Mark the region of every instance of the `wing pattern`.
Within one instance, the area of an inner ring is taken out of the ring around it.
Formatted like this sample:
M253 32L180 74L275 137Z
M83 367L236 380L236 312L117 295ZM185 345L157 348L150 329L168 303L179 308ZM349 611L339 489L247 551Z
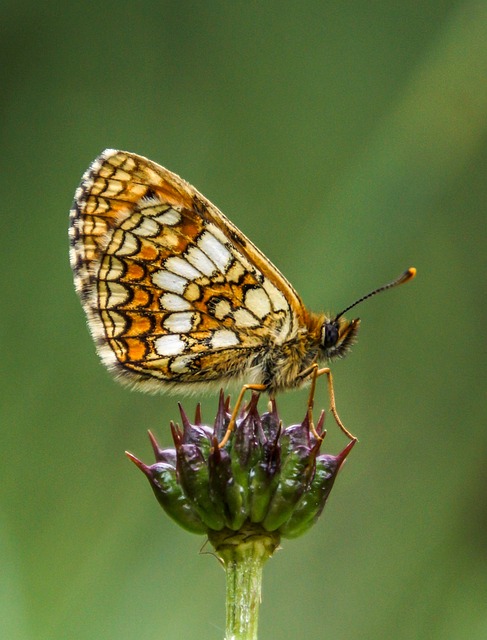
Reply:
M145 158L127 152L108 150L101 154L86 173L76 193L71 216L71 262L75 275L75 282L100 354L106 365L117 372L123 380L150 388L161 384L202 383L240 377L251 370L268 344L281 345L295 337L306 313L296 292L282 275L244 235L215 207L190 185L174 174Z

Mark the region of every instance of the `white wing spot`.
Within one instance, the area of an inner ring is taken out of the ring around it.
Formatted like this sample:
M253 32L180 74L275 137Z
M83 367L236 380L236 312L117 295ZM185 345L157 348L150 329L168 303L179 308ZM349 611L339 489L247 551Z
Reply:
M218 226L212 223L207 224L207 230L214 236L215 236L217 240L224 244L228 242L228 239Z
M111 179L107 181L101 178L99 178L94 181L94 186L98 191L99 194L109 198L118 195L122 192L123 188L122 183L118 181Z
M83 221L81 227L82 233L90 235L99 235L106 234L107 230L107 226L106 221L95 217L93 218L89 218Z
M226 280L229 282L238 282L241 277L245 274L245 270L243 265L236 259L232 265L229 269L226 274Z
M187 280L175 274L165 270L159 270L152 274L151 278L153 283L164 291L172 292L178 294L183 294L185 288L187 284Z
M245 298L245 306L256 316L261 319L268 315L271 310L271 304L268 296L264 290L260 288L253 288L246 291Z
M115 231L110 245L114 248L111 248L111 252L120 256L132 255L138 252L139 248L138 241L135 236L120 229Z
M172 256L165 261L165 267L176 274L181 276L189 280L193 280L201 276L201 272L195 268L185 259L179 256Z
M181 297L173 293L164 293L160 298L160 302L161 306L164 310L171 311L186 311L191 309L191 305L188 301Z
M236 334L232 331L228 329L220 329L215 331L214 330L211 340L211 347L216 349L219 348L225 348L233 346L239 344L239 340Z
M143 214L144 216L148 216L155 219L159 223L161 222L155 217L161 215L167 211L170 208L169 205L162 203L158 195L149 195L145 194L141 200L137 204L139 209Z
M126 331L126 326L127 324L125 318L120 314L115 311L111 310L102 310L101 315L104 327L106 333L108 338L114 338L120 335Z
M166 226L172 226L176 225L180 222L181 218L181 214L173 209L169 209L162 214L155 217L158 222Z
M266 277L262 285L269 297L272 303L273 309L276 311L282 311L280 310L289 311L289 305L285 297L279 289L269 280Z
M193 360L194 356L189 355L177 356L171 363L170 366L171 371L175 373L184 373L189 371L188 364Z
M191 248L187 250L186 255L188 262L190 263L197 269L206 276L211 277L216 270L214 263L196 246L192 246Z
M172 333L186 333L190 332L193 328L195 318L195 314L191 312L181 312L179 313L173 313L167 316L163 323L164 327L165 328Z
M231 307L229 301L225 299L221 299L214 307L214 316L219 320L223 319L231 312Z
M232 256L225 246L214 236L210 233L206 231L200 237L198 243L199 248L215 263L221 273L225 273L228 269Z
M122 276L124 271L124 267L122 262L113 256L106 255L103 259L98 276L100 280L119 280Z
M185 342L181 339L179 335L170 334L162 336L156 339L154 343L157 353L162 356L171 356L178 355L184 352L186 347Z
M141 221L138 225L133 231L133 233L139 236L148 237L154 237L160 233L160 226L154 219L150 218L144 216Z
M234 312L234 316L235 322L237 327L242 328L249 328L259 326L260 322L254 315L245 309L241 308Z
M126 303L129 298L129 292L122 284L114 282L106 282L100 281L98 286L99 302L100 309L109 309L120 305Z

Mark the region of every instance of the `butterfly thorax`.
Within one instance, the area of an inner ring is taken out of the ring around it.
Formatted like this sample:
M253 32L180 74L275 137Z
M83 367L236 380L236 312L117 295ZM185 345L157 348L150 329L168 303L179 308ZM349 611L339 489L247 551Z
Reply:
M309 382L309 377L302 377L303 372L308 371L313 363L321 364L326 363L335 358L343 356L347 352L354 340L359 327L359 320L348 321L344 319L334 320L325 315L306 311L303 319L303 323L293 337L283 343L277 343L269 339L253 360L254 375L253 381L265 385L269 394L273 396L282 391L298 387Z
M301 372L309 368L312 363L320 359L320 335L323 318L314 314L309 316L310 326L303 325L299 327L294 336L282 343L278 343L269 338L255 356L252 363L253 375L255 382L266 385L268 393L272 396L281 391L301 386L306 381L299 377Z

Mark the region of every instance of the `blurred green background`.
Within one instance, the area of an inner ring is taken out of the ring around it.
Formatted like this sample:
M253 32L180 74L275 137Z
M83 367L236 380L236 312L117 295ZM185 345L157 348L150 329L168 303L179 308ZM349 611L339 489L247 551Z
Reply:
M40 3L6 0L1 7L1 243L1 406L0 637L25 640L180 638L204 640L224 637L224 574L214 557L199 553L204 539L180 531L159 509L143 476L124 458L125 448L149 462L148 427L169 445L169 419L177 418L176 397L131 393L114 382L98 361L73 284L68 262L67 215L82 173L104 147L116 147L145 155L185 177L217 205L284 271L311 309L338 310L413 264L419 269L416 281L362 305L360 339L351 356L334 365L338 407L345 424L360 437L318 525L304 538L287 542L265 568L260 638L411 639L483 639L487 637L487 487L484 394L485 231L487 187L487 2L430 0L422 2L164 2ZM288 393L278 404L288 424L304 416L306 392ZM346 442L330 420L327 450L337 452ZM214 417L215 397L206 397L202 410L209 421ZM323 383L317 404L328 404Z

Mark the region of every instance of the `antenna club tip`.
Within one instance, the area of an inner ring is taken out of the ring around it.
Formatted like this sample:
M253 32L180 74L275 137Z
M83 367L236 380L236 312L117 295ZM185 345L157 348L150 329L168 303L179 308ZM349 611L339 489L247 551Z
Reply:
M400 284L407 282L412 279L415 278L417 271L415 267L411 267L405 271L403 275L400 279L398 283L402 283Z

